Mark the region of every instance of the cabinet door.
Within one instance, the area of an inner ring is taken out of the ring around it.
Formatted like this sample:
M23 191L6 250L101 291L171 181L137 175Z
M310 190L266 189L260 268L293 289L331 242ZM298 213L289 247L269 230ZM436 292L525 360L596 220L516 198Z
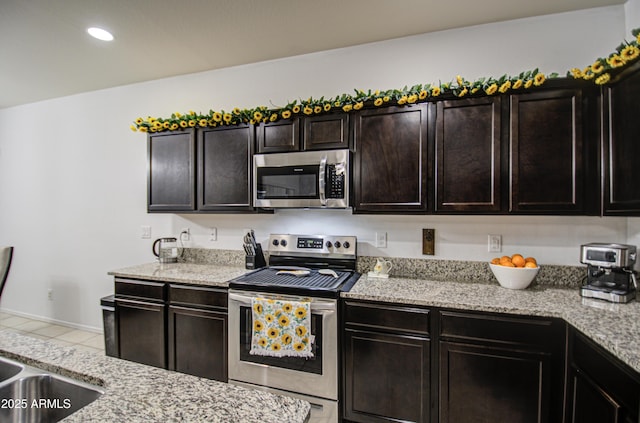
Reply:
M305 117L303 120L303 146L304 150L332 149L344 149L349 148L349 115L346 113L332 113L315 116Z
M148 212L195 211L195 139L193 130L187 131L149 134L147 140L148 182Z
M427 154L428 105L424 104L404 107L389 107L359 111L354 117L354 132L355 162L354 170L355 212L418 212L427 210Z
M640 215L640 184L633 181L637 178L638 166L638 159L640 155L640 127L637 122L638 116L640 92L640 62L621 75L618 81L608 86L604 92L604 109L605 122L603 134L605 144L603 150L604 183L603 190L605 215L617 215L636 216Z
M499 212L501 208L500 194L501 190L501 97L485 97L483 98L438 102L437 107L436 132L436 212Z
M428 339L419 337L377 333L347 329L345 335L345 397L344 415L347 420L359 422L429 422L429 396L430 392L429 373L429 353L430 343Z
M157 304L148 302L120 299L116 299L116 318L120 352L120 358L157 367L166 368L167 363L165 342L166 338L166 320L164 304Z
M252 147L254 140L252 126L244 126L225 127L217 129L201 130L198 134L198 205L199 211L225 211L240 210L249 211L253 210L251 198L251 164L253 151Z
M227 382L227 313L216 312L185 307L170 306L168 311L169 347L169 369L201 377Z
M548 354L496 348L482 345L467 345L442 341L440 345L440 423L486 423L493 422L530 423L553 422L549 417L550 359Z
M621 409L619 404L585 375L574 369L572 372L572 386L573 384L571 418L570 423L623 423Z
M511 96L510 131L511 198L509 212L521 213L577 214L585 211L584 188L585 174L583 148L583 101L581 89L556 89Z
M300 150L300 118L294 118L290 120L284 120L272 123L261 123L256 127L257 135L258 153L284 152Z

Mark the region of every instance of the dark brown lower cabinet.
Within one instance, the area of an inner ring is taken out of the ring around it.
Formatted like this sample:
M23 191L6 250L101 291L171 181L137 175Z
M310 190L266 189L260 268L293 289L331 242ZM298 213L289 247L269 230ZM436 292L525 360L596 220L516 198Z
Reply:
M181 286L171 284L169 291L170 302L168 309L168 369L180 372L225 382L227 381L227 290L202 287Z
M439 422L444 423L482 423L499 422L522 423L553 423L562 421L564 392L566 323L557 319L500 314L443 310L439 314Z
M639 422L640 396L640 375L602 349L577 331L573 329L570 333L569 347L570 367L567 394L568 402L566 423L635 423Z
M345 309L344 354L344 409L343 414L345 421L360 422L430 422L430 367L429 310L368 303L347 302Z
M440 423L474 423L504 422L523 423L554 422L549 417L550 383L551 361L550 354L482 346L440 342Z
M169 283L163 282L115 278L116 325L119 338L119 357L125 359L153 366L226 382L227 378L227 289L223 288Z
M165 301L166 295L165 284L161 282L115 278L115 318L119 341L119 358L159 367L166 368L167 359L166 348L166 314Z
M154 303L136 300L120 299L116 298L116 317L120 347L119 358L166 369L166 318L165 305L161 303Z

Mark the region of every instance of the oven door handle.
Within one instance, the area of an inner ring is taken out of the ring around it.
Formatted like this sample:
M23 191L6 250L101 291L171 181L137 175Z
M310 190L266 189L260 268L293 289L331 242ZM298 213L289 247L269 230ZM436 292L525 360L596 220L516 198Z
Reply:
M337 307L337 302L333 301L311 301L310 306L311 312L317 314L322 314L322 315L334 313ZM236 292L229 292L228 297L229 301L233 301L242 305L246 306L251 307L252 303L252 299L256 296L240 294ZM263 298L269 298L268 295L257 294ZM299 298L298 301L303 298ZM293 298L292 301L296 301ZM276 299L275 297L272 299Z

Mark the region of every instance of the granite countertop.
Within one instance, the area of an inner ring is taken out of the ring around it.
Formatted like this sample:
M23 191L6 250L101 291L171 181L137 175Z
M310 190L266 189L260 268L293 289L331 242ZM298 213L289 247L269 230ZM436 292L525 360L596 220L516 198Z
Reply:
M0 331L0 355L55 373L101 386L105 393L95 401L66 418L65 422L86 422L124 421L134 423L163 422L282 422L301 423L307 421L310 411L310 404L305 401L241 387L104 356L100 354L76 349L6 331Z
M203 285L217 287L228 287L228 281L244 274L249 271L242 267L225 265L207 264L182 263L174 263L162 264L155 262L120 269L111 271L107 274L118 277L134 278L159 281Z
M363 275L349 292L344 292L340 295L345 298L476 311L481 311L561 318L586 335L636 371L640 372L640 302L636 300L626 304L616 304L598 300L580 297L578 288L561 288L542 285L534 285L524 290L512 290L501 287L497 282L486 283L453 282L391 277L387 279L375 278Z

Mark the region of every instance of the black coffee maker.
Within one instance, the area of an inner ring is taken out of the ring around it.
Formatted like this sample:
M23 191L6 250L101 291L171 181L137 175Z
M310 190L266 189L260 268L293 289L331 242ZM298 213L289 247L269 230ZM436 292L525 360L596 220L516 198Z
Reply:
M596 298L617 303L627 303L636 297L637 283L633 268L636 261L636 246L622 244L590 243L581 246L581 263L588 265L587 273L580 291L582 297Z

